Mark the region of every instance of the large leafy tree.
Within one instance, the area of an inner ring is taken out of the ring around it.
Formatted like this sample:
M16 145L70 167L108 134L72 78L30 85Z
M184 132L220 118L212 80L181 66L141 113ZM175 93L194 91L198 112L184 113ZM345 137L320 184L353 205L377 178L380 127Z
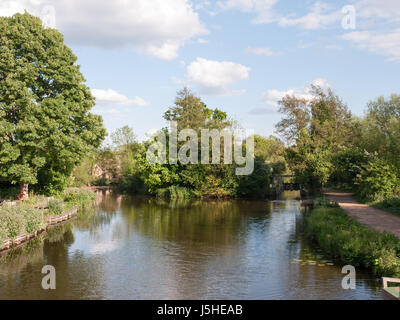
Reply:
M381 157L386 159L391 162L400 169L400 104L400 95L392 94L389 100L382 97L368 104L368 111L366 116L362 123L362 133L360 143L362 147L370 152L377 152Z
M350 147L354 144L355 134L355 123L351 114L347 107L331 89L324 90L317 86L312 86L310 92L312 96L311 100L300 99L293 96L287 96L280 101L280 111L284 114L284 118L277 126L277 131L287 139L287 143L291 146L287 149L286 157L292 171L296 173L297 181L313 189L317 189L327 182L333 170L332 157L344 148Z
M63 35L54 29L44 28L40 19L26 13L0 18L0 179L21 185L21 192L28 193L28 184L36 184L39 178L43 183L58 184L68 177L87 151L93 147L98 147L106 134L101 117L90 113L95 101L76 62L77 58L64 43Z

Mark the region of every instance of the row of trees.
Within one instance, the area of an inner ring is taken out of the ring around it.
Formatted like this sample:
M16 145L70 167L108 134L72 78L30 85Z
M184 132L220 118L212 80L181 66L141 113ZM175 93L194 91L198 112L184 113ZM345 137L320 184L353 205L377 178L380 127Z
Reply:
M261 136L255 136L255 159L254 172L249 176L237 176L235 170L237 166L223 163L223 152L221 151L221 164L208 165L196 164L183 165L179 163L175 164L150 164L146 157L146 152L155 139L151 138L141 143L137 141L133 132L129 127L123 127L111 135L113 146L99 151L93 156L89 157L83 164L75 170L75 178L78 183L94 182L95 177L91 176L95 164L99 164L103 168L107 168L107 179L101 179L96 183L115 183L124 190L131 193L145 193L172 198L199 197L213 197L218 198L240 196L265 196L268 192L271 175L286 172L285 151L284 143L275 137L266 138ZM209 109L201 99L186 88L178 93L175 104L165 112L164 119L168 121L175 121L179 130L190 128L195 130L200 134L200 129L234 130L235 122L229 119L226 113L218 109ZM166 127L163 129L168 141L170 133ZM221 150L224 149L224 140L221 136ZM185 143L178 142L178 149Z
M283 119L276 127L278 132L285 137L289 146L286 151L286 159L291 169L296 175L298 182L314 190L330 184L339 187L355 191L364 199L373 201L400 195L400 96L392 95L389 100L381 97L374 101L369 103L366 114L363 118L353 117L346 105L329 89L325 91L318 87L312 86L311 91L313 98L309 100L301 99L294 96L286 96L280 103L280 110L284 115Z
M20 184L22 194L27 195L29 185L42 192L51 193L60 191L70 184L73 177L76 184L93 183L93 170L96 166L106 173L101 176L100 183L111 181L132 192L144 192L156 195L181 196L192 195L202 197L257 196L266 195L271 176L284 173L288 169L295 174L299 183L310 189L318 189L329 183L356 190L362 197L374 200L400 195L400 96L394 94L388 99L380 98L370 103L365 118L354 117L347 107L333 91L312 86L311 91L313 98L308 100L286 95L280 103L283 120L277 124L277 132L286 139L286 144L274 137L255 136L255 168L252 175L239 177L235 173L236 165L150 164L146 158L146 150L153 143L152 139L139 143L130 128L124 127L113 134L113 147L99 150L100 146L106 135L101 117L90 113L95 101L76 62L77 58L64 43L62 34L53 29L44 28L40 19L26 13L0 19L0 185ZM189 128L194 129L199 133L201 129L234 130L238 125L221 110L208 108L202 100L187 89L178 93L175 103L164 115L164 120L177 122L178 130ZM169 138L169 131L164 127L164 134ZM221 139L221 150L225 141Z
M130 127L124 127L112 135L113 148L99 149L106 135L101 117L90 113L95 101L76 62L77 58L65 44L62 34L54 29L44 27L40 19L26 13L0 19L0 187L8 188L12 185L20 185L20 192L27 197L30 184L37 191L49 194L59 192L71 184L91 184L95 178L100 183L112 181L128 191L173 196L225 197L240 195L264 195L267 191L271 174L285 171L284 144L276 138L255 137L256 147L255 172L249 177L236 177L234 165L151 165L146 158L146 151L153 140L138 143ZM174 104L164 115L165 120L178 122L178 131L189 127L196 130L207 129L232 129L236 124L221 110L208 108L199 97L184 89L179 94ZM96 168L104 173L92 175ZM222 149L224 141L220 140ZM164 132L169 134L165 127Z

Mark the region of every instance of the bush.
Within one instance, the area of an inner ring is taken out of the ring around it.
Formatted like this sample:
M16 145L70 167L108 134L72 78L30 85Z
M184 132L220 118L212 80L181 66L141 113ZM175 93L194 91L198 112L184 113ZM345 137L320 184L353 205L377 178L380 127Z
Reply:
M358 192L362 199L369 201L380 201L397 195L400 191L400 179L396 168L382 159L373 159L363 166L355 181L358 191Z
M90 190L84 189L73 189L71 190L65 191L62 195L64 202L70 203L76 205L77 205L81 208L85 207L90 204L92 203L92 201L96 199L96 196L94 192Z
M389 198L382 201L373 203L373 206L380 209L384 210L400 215L400 198L396 197L391 197L393 198Z
M244 197L258 197L263 198L268 194L269 190L271 170L270 166L260 157L256 157L254 161L254 170L251 175L243 176L239 177L239 183L238 194Z
M332 162L334 166L334 170L331 175L330 182L337 186L339 185L344 186L348 188L352 188L357 177L360 173L362 166L368 162L370 155L364 151L360 149L356 148L348 148L336 153L333 157Z
M372 271L377 276L400 277L400 241L396 236L386 233L381 233L368 229L349 217L341 208L328 208L320 207L312 211L310 215L305 218L305 232L308 237L317 242L320 247L333 257L345 263Z
M1 208L0 213L0 229L6 230L7 236L9 238L14 238L25 231L25 221L24 217L21 213L17 207L6 206Z
M48 206L49 214L54 215L59 215L63 212L65 207L64 202L60 199L53 199L49 201Z
M44 229L46 225L44 221L44 215L42 210L31 207L26 206L24 207L19 207L19 211L22 216L24 217L25 223L25 230L27 234Z

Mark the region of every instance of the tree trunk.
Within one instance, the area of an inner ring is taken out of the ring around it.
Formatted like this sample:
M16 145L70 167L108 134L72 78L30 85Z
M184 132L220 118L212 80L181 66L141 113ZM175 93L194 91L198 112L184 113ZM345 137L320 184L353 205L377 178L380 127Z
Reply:
M29 198L29 184L23 183L20 186L20 191L22 196L23 194L23 200L28 200Z

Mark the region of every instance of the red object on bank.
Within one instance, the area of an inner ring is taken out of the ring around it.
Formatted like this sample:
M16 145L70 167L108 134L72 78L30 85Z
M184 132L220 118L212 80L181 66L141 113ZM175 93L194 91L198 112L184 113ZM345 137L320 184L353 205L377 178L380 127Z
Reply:
M26 200L26 194L24 193L20 193L18 196L18 200L22 201Z

